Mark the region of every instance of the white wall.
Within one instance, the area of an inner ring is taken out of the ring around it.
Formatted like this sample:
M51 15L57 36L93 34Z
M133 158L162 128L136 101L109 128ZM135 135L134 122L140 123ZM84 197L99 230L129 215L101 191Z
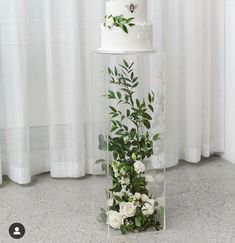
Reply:
M226 65L225 67L226 71L225 94L226 99L225 100L225 151L224 158L235 163L235 0L225 0L226 6Z

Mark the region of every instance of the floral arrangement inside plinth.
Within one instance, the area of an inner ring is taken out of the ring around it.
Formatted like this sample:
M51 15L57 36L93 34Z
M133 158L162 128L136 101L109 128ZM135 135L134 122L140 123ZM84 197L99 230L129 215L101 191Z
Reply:
M154 142L160 139L160 134L151 134L150 130L151 126L152 116L154 112L154 104L155 97L154 92L149 92L148 97L139 99L137 98L136 93L139 83L138 77L135 75L134 64L123 60L123 63L113 68L108 67L107 72L110 84L110 88L105 96L110 102L109 111L110 109L111 126L109 135L99 135L99 149L104 151L108 150L112 156L112 160L108 163L102 159L95 162L101 164L103 170L110 174L112 178L112 186L108 192L108 210L102 209L101 218L107 222L113 229L119 229L124 235L127 232L137 232L144 231L152 227L159 231L162 227L160 220L160 213L161 209L156 201L148 190L148 185L154 178L150 175L146 174L146 167L145 163L153 154L153 148Z

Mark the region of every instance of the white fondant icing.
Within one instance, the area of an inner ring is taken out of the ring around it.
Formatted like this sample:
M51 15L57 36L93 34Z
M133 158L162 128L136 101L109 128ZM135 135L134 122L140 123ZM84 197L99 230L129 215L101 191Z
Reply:
M153 42L152 44L153 36L153 29L151 24L147 23L147 4L148 0L106 0L106 16L112 15L113 17L121 15L125 18L128 19L132 17L134 18L131 22L135 24L134 26L130 26L126 25L128 32L127 34L121 27L113 25L113 21L111 24L111 19L106 23L106 27L102 23L101 30L101 49L111 51L117 52L134 51L142 51L149 50L153 49Z
M111 15L115 16L122 15L126 18L134 17L135 19L135 23L146 23L147 21L147 0L108 0L110 1L106 1L106 15ZM132 7L129 6L133 3Z
M101 43L101 48L103 49L117 51L131 51L148 50L153 48L152 39L152 25L150 24L137 24L129 29L128 28L129 32L128 34L124 32L121 28L116 28L114 27L110 29L104 27L102 23L101 30L102 28L101 34L102 38Z

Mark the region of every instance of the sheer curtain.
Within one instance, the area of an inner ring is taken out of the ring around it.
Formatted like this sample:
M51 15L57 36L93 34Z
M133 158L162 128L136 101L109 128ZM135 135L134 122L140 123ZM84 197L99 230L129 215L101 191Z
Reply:
M89 156L87 134L89 132L87 99L89 90L87 84L90 78L90 50L99 46L100 24L103 20L104 0L0 0L0 175L7 175L14 181L21 184L29 183L32 175L44 172L50 171L52 177L80 177L92 172L91 166L87 161ZM179 159L184 159L191 162L199 162L201 155L208 156L213 152L223 152L223 14L223 0L150 0L150 12L152 16L152 20L157 26L155 40L160 50L165 50L167 54L168 65L166 87L166 162L169 167L177 164ZM153 11L155 3L158 8L158 15Z
M168 65L166 87L166 140L166 162L167 166L175 166L179 158L190 162L200 162L201 156L208 157L212 153L224 151L224 45L224 0L168 0L164 2L164 11L165 15L164 20L164 42L167 55Z

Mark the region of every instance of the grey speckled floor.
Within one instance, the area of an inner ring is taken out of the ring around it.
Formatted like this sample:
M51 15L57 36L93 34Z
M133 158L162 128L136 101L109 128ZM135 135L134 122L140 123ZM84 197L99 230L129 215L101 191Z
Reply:
M0 189L0 243L14 242L35 243L106 243L106 231L92 216L92 193L98 201L104 193L96 189L102 186L103 180L97 178L94 182L90 176L80 180L66 179L57 180L50 178L48 174L44 174L35 177L31 185L27 186L20 186L13 183L6 179ZM235 242L235 165L219 159L208 159L199 164L194 165L182 162L178 168L171 169L167 173L167 228L166 232L154 233L131 234L127 236L119 236L109 240L113 243L153 243L157 242L176 243L231 243ZM8 237L8 228L11 223L20 221L26 226L26 233L23 239L19 240L13 240Z

